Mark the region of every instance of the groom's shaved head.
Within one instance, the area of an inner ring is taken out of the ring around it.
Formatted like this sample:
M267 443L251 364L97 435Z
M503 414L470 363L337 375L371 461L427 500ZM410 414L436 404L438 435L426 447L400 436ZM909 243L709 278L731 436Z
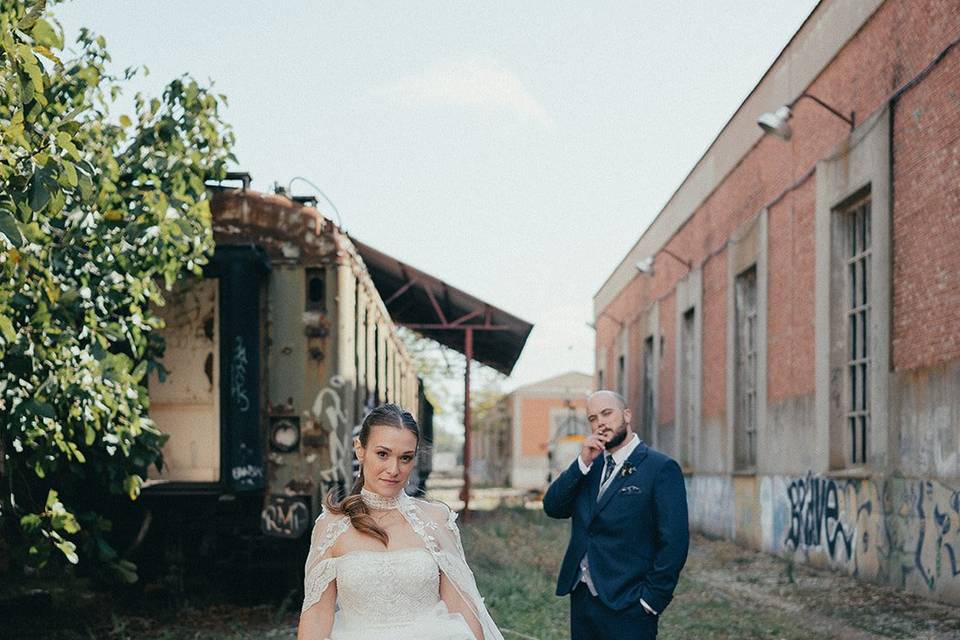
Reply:
M620 394L611 390L598 390L588 395L587 400L588 404L593 399L601 397L611 398L615 400L620 410L623 410L627 408L627 403L624 397Z
M630 426L631 414L623 395L610 390L598 390L587 397L587 422L594 434L600 434L604 439L604 446L607 451L615 451L623 444L627 436L633 432Z

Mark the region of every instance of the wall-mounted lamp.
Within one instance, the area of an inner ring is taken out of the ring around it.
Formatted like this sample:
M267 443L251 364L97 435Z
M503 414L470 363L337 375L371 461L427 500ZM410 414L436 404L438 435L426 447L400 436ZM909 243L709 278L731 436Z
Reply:
M602 310L595 318L595 322L586 322L586 325L593 330L596 330L596 320L597 322L601 316L606 316L618 324L622 328L624 325L624 321L613 316L606 310Z
M639 272L652 276L654 275L654 266L655 256L648 256L648 257L634 264ZM691 261L682 258L665 248L663 248L659 251L670 256L685 266L689 271L692 270L692 265Z
M851 130L855 128L855 112L851 110L849 117L811 94L803 93L790 104L782 106L775 111L763 113L757 120L758 125L766 132L787 141L792 137L792 130L788 123L792 115L792 109L797 102L804 98L812 100L848 124Z
M637 269L640 273L648 274L652 275L653 269L653 263L654 259L653 256L649 256L642 260L637 262L635 265Z

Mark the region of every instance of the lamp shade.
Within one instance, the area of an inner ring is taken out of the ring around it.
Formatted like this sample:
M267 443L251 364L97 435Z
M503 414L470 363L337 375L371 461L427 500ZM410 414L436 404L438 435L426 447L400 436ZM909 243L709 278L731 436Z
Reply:
M792 114L789 106L782 106L774 112L767 112L762 114L757 121L759 126L766 132L774 135L786 141L791 138L792 132L788 122Z

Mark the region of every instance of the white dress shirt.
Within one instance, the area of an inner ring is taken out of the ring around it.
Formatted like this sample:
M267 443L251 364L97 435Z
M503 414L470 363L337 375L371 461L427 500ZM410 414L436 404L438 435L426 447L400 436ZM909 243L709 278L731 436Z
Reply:
M640 443L639 437L634 433L632 439L614 453L604 452L602 458L602 464L606 466L607 458L612 456L615 463L613 470L601 485L597 497L598 501L620 471L624 463ZM586 553L580 562L581 574L580 581L584 582L593 596L598 596L590 576L588 559ZM585 475L590 471L592 464L601 459L600 455L589 465L585 464L582 458L578 455L577 461L581 472ZM641 598L641 605L651 614L656 615L658 613Z

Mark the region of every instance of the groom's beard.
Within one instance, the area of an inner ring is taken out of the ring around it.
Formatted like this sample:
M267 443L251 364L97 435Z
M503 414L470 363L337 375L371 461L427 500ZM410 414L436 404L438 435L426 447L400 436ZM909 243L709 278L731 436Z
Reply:
M605 445L605 450L610 450L620 445L625 439L627 435L626 422L622 421L620 427L616 430L611 438Z

